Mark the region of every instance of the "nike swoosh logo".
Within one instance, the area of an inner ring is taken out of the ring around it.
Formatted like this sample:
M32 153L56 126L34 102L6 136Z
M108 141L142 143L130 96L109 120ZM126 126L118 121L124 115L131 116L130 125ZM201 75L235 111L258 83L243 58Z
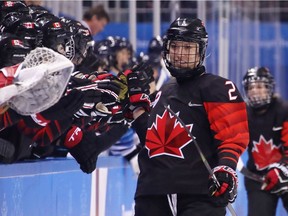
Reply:
M272 130L274 131L278 131L282 129L284 127L273 127Z
M188 106L193 107L199 106L198 107L203 106L203 104L198 104L190 102L189 101Z

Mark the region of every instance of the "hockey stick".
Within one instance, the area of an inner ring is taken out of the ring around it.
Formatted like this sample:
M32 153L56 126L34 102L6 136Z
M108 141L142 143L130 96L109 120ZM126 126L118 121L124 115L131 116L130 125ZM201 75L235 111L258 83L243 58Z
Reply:
M264 177L254 173L247 169L244 165L243 161L240 156L237 165L237 170L241 173L246 177L255 181L263 183L264 181Z
M187 127L180 117L173 111L172 110L169 106L164 105L165 108L177 119L184 128L189 135L191 137L192 141L196 147L197 150L200 155L201 159L203 162L205 166L212 178L218 189L219 187L220 189L220 184L212 170L210 165L209 164L200 147L198 144L198 143L194 138L193 134L192 133ZM227 207L230 212L232 216L237 216L237 215L234 209L231 204L232 203L228 203Z

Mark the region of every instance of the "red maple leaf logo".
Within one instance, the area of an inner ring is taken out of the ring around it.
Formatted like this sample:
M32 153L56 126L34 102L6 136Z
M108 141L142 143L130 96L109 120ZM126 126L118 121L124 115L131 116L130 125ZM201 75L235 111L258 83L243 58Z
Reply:
M275 162L279 162L282 156L280 150L278 146L273 145L273 140L271 139L268 141L266 141L264 137L261 135L258 142L254 141L253 142L252 154L255 162L255 165L258 170L262 170L266 168L271 164Z
M185 129L176 118L172 115L166 110L165 110L162 116L157 115L156 120L150 128L148 128L146 138L146 148L148 149L148 153L150 158L162 155L167 155L180 158L184 158L183 154L181 149L187 145L191 140L191 138ZM193 124L185 126L191 131L193 126Z

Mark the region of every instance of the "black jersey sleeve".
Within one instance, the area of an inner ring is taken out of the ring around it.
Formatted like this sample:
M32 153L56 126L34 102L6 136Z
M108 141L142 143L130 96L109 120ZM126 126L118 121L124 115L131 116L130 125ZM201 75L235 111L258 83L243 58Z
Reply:
M136 132L139 138L141 147L143 147L145 145L145 141L147 129L147 121L149 117L149 114L146 112L145 112L140 116L132 123L132 127Z

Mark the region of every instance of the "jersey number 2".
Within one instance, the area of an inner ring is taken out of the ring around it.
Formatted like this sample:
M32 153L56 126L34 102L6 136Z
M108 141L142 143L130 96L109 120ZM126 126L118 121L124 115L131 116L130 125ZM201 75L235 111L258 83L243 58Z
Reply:
M231 81L227 81L226 80L225 85L230 85L231 87L228 92L229 98L229 100L236 100L238 96L236 95L233 96L233 92L234 94L236 90L234 83Z

